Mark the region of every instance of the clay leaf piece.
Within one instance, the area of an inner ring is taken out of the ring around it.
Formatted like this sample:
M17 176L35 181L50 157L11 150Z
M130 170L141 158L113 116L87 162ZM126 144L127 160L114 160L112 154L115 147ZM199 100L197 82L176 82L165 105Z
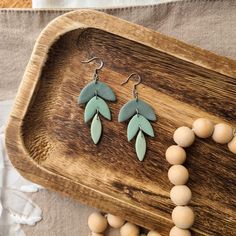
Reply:
M137 113L137 112L143 116L147 119L151 121L155 121L156 120L156 116L154 111L152 107L150 105L143 101L139 99L133 99L126 103L120 110L118 117L118 121L121 122L125 121L132 117L133 115Z
M107 85L106 84L99 81L92 81L83 88L78 98L78 103L80 104L84 104L86 103L97 94L100 97L108 101L115 101L116 99L116 97L112 89Z
M140 129L149 136L154 137L154 132L152 126L148 120L143 116L139 114L135 114L129 122L127 130L127 135L128 141L132 140L133 138L137 133Z

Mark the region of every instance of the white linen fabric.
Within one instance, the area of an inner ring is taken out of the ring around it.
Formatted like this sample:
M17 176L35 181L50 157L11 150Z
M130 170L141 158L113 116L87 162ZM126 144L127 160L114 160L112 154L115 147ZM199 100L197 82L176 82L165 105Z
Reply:
M118 7L139 6L144 6L158 4L160 3L173 2L173 0L145 0L147 1L141 0L108 0L110 1L104 0L83 0L85 1L77 0L32 0L32 7L35 8L107 8ZM174 0L177 1L181 1L179 0Z
M10 162L6 153L4 142L5 138L4 131L6 122L11 108L13 103L13 100L0 101L0 109L1 113L0 122L0 236L22 236L26 235L20 226L22 224L31 225L31 226L42 219L42 210L23 192L37 192L41 187L37 185L32 183L20 176Z

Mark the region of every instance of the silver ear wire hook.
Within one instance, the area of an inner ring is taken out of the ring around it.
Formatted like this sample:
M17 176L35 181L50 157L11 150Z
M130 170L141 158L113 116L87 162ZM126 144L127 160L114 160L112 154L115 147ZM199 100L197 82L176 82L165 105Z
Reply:
M100 62L100 66L99 67L95 69L94 76L94 80L97 81L98 79L98 71L102 69L104 65L104 62L98 57L94 57L85 61L81 61L81 63L89 63L95 60L99 60Z
M138 77L138 79L137 83L134 84L133 87L132 93L134 98L138 99L138 94L137 87L142 81L142 80L141 76L137 73L132 73L125 81L120 84L123 85L127 83L130 79L131 77L136 76Z

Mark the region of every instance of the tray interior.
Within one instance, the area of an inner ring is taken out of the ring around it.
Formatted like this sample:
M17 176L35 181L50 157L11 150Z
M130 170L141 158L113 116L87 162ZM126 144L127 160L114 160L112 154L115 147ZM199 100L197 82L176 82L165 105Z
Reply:
M216 120L220 117L235 124L235 101L231 99L235 92L235 86L231 78L180 59L146 46L98 29L90 28L85 30L74 30L62 36L51 48L30 107L24 120L22 131L25 146L33 160L43 168L76 183L84 184L95 191L104 193L122 201L126 204L132 204L149 212L153 212L168 220L171 228L170 214L173 206L169 198L169 191L171 187L167 177L168 165L164 157L165 149L173 143L172 138L173 131L179 126L188 125L195 119L202 116L207 116ZM188 159L186 165L190 172L190 178L189 185L192 189L194 198L192 203L197 216L195 227L209 233L220 230L220 226L224 227L224 234L231 235L232 226L235 222L226 220L232 217L234 208L230 201L233 193L235 173L231 172L235 157L227 151L227 147L215 144L210 139L206 141L198 140L188 151ZM132 82L123 87L119 85L132 72L139 72L144 80L138 89L141 98L151 104L155 110L158 117L158 121L152 123L156 134L155 138L147 138L147 144L148 150L144 162L139 162L135 155L134 142L128 142L126 136L127 123L118 123L117 119L119 110L123 104L132 98ZM117 102L109 103L112 113L112 122L102 119L103 127L103 133L101 141L97 146L91 142L89 125L83 123L84 107L78 105L76 100L81 90L92 78L95 64L84 64L80 62L93 56L98 56L106 63L100 74L100 80L110 85L117 95ZM223 215L228 217L219 217Z

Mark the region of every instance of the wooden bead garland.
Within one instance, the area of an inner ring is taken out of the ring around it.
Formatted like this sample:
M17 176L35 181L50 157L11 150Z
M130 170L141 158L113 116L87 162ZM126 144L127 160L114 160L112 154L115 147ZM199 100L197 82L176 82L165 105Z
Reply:
M204 118L200 118L194 121L192 129L185 126L179 128L174 132L173 139L177 145L173 145L167 148L165 156L167 161L172 165L168 172L168 177L171 183L175 186L171 189L170 193L170 197L172 201L176 206L172 212L172 219L175 225L170 231L169 236L191 236L190 229L194 223L194 213L192 209L186 205L191 201L192 195L191 191L185 184L187 183L189 176L188 170L182 165L186 158L186 154L183 148L188 147L192 145L195 139L195 135L200 138L207 138L211 136L215 142L222 144L228 144L228 148L232 153L236 154L236 139L235 132L233 128L227 124L221 123L214 126L212 122L208 119Z
M146 235L149 236L161 236L158 232L154 231L148 231L150 232Z
M195 136L193 130L192 131L189 127L183 126L176 129L176 131L174 133L173 138L176 144L181 147L187 147L191 146L195 139Z
M169 147L166 151L165 155L168 162L173 165L178 165L178 164L180 165L184 163L186 158L186 154L185 150L181 147L177 145L173 145Z
M190 229L194 222L194 213L192 209L190 207L186 206L177 206L173 209L172 214L172 219L174 223L178 228L185 229Z
M191 190L185 185L189 178L189 171L182 165L186 159L186 153L184 148L192 145L195 139L195 135L200 138L207 138L211 136L215 142L223 144L228 144L228 148L232 153L236 154L236 139L235 130L227 124L221 123L214 126L210 120L204 118L200 118L194 121L192 129L185 126L179 128L174 132L173 139L177 145L173 145L167 148L165 155L167 161L172 165L168 172L168 177L173 186L170 192L170 197L172 201L176 206L172 212L172 219L175 225L169 232L169 236L191 236L191 231L189 230L194 223L195 216L194 215L193 209L187 206L191 200L192 196ZM139 227L129 222L125 222L122 218L109 214L104 217L101 213L95 212L90 215L88 219L88 225L91 231L90 236L102 236L108 225L114 228L120 228L120 236L145 236L145 234L140 234ZM148 236L161 236L157 231L149 231Z
M103 234L91 232L92 233L88 236L103 236Z
M139 227L131 223L128 222L124 224L120 229L120 235L123 236L139 236Z
M234 134L233 131L232 127L226 124L222 123L215 125L214 130L212 137L214 141L218 143L223 144L229 143L232 139Z
M104 236L104 234L103 234L107 227L107 225L109 225L113 228L117 228L116 229L120 228L120 236L162 236L157 232L152 230L147 233L149 234L140 234L140 228L136 225L132 223L126 221L120 217L112 215L113 214L106 214L104 217L102 214L98 212L94 212L89 216L88 221L88 225L91 231L89 235L90 236Z
M232 153L236 154L236 136L228 143L228 147L229 149Z
M177 185L173 187L170 192L170 197L173 203L178 206L182 206L186 205L191 201L192 195L191 190L185 185Z
M214 130L214 127L213 123L209 120L205 118L200 118L196 120L195 120L193 124L193 130L196 136L200 137L201 138L207 138L211 136Z
M93 233L101 233L105 231L107 227L108 223L107 224L107 220L101 213L97 212L95 212L91 214L88 219L88 225L90 229Z
M171 183L175 185L181 185L185 184L188 180L189 176L188 170L182 165L174 165L171 167L170 168L168 172L168 177Z
M175 226L171 229L169 236L191 236L191 232L188 230L181 229Z
M124 225L125 221L125 219L124 221L121 217L115 216L111 214L107 214L107 220L109 225L114 228L119 228Z

